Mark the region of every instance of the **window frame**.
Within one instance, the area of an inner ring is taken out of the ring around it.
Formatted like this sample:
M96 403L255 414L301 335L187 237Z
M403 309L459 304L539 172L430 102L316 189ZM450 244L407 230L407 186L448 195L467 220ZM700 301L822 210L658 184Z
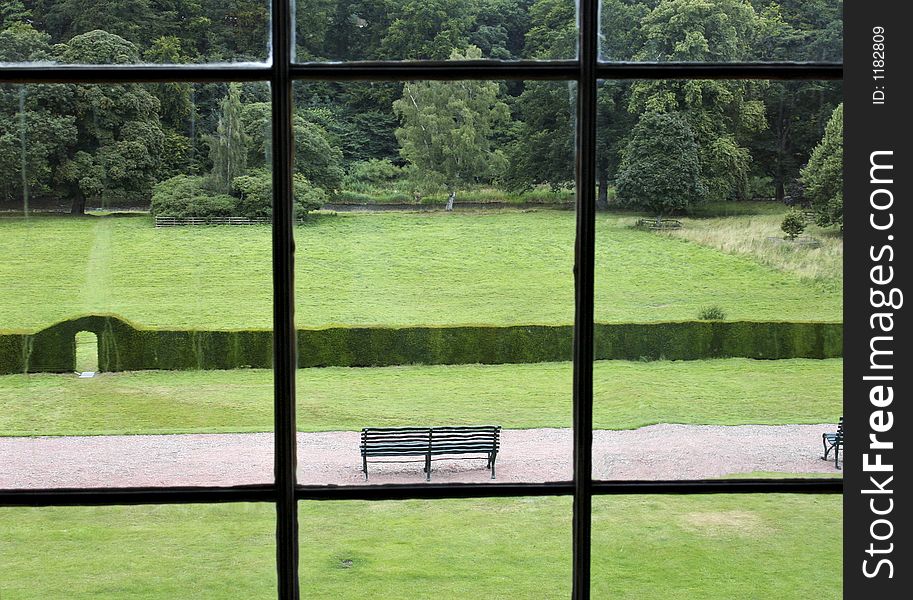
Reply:
M292 600L299 598L298 569L298 501L482 498L532 496L572 496L572 599L590 599L590 540L593 495L791 493L842 494L842 478L649 481L597 481L592 478L593 351L596 176L596 98L599 80L714 79L843 80L843 62L643 63L598 61L599 0L578 0L578 58L573 60L533 61L424 61L320 63L292 63L294 17L290 0L271 0L271 61L263 64L161 65L0 65L0 83L115 83L263 81L271 83L274 217L272 227L274 354L274 483L242 486L102 488L26 490L0 490L0 507L90 506L246 502L275 503L276 509L277 597ZM535 484L398 484L363 486L306 486L297 484L296 422L295 409L296 335L294 320L294 223L291 196L293 145L292 117L293 113L292 88L294 81L399 81L424 80L546 80L577 82L575 300L573 375L573 481Z

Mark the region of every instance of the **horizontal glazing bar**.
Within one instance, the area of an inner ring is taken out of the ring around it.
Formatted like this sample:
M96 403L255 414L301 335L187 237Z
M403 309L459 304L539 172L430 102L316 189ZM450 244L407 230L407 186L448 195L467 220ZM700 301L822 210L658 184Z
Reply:
M299 63L291 66L292 79L304 80L373 81L437 80L575 80L579 72L578 62L573 60L559 61L504 61L482 60L475 61L365 61L342 63Z
M58 506L260 502L275 501L275 488L271 484L229 487L109 488L22 490L0 490L0 506ZM379 500L469 498L572 495L574 487L571 481L536 484L442 484L346 486L297 486L296 493L297 500ZM837 494L843 491L843 479L766 479L655 481L593 481L593 495L705 494L762 493L790 493Z
M843 67L841 63L598 63L596 76L600 79L761 79L784 80L838 80L843 78Z
M198 504L240 502L274 502L276 498L275 487L270 484L222 487L172 487L150 488L82 488L0 490L0 507L17 506L99 506L122 505L163 504Z
M579 73L578 61L525 61L513 62L491 61L415 61L399 62L306 63L291 66L291 77L299 80L374 81L497 79L526 80L575 80ZM270 80L273 69L268 65L217 64L211 65L85 65L64 66L50 65L0 66L0 83L104 83L185 81L190 82L251 81ZM687 63L599 63L596 75L601 79L773 79L840 80L844 69L840 63L744 63L720 64Z
M180 65L49 65L34 64L34 65L0 66L0 83L134 83L181 82L267 81L271 79L273 71L269 65L245 64Z

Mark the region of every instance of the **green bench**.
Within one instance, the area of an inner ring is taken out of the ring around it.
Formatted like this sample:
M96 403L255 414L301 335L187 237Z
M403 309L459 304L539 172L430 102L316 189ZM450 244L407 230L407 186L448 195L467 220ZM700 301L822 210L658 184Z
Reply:
M373 462L423 462L427 482L431 477L431 462L437 460L452 459L456 456L463 455L460 459L483 459L487 461L486 468L491 471L491 478L495 480L495 463L499 449L500 426L479 426L427 427L398 427L362 428L360 448L365 479L368 479L368 459L377 457L384 460ZM422 457L418 460L390 460L410 456Z
M830 433L827 432L822 434L822 439L825 453L821 460L828 460L828 455L832 449L834 452L834 458L835 468L840 469L838 463L840 450L843 446L844 436L844 420L842 415L839 420L836 432Z

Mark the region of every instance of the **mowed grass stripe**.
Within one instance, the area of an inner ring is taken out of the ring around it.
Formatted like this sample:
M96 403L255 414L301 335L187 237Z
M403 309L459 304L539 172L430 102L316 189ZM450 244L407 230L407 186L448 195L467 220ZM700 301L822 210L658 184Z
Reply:
M298 371L298 428L303 431L359 430L364 426L497 423L507 428L571 427L572 366L569 362L514 365L475 365L305 369ZM0 435L69 435L272 431L272 372L265 370L142 372L102 374L92 379L79 379L72 375L13 375L0 377ZM598 361L594 373L594 424L598 429L629 429L659 423L735 425L740 424L806 424L835 422L842 405L842 360L776 360L723 359L702 361L652 362Z
M568 597L571 571L570 498L527 498L384 502L308 502L299 504L301 584L314 598L492 598L537 600ZM841 500L839 496L777 495L648 496L595 497L593 504L593 597L632 599L837 598L841 589ZM0 508L0 590L16 599L70 598L267 598L275 595L274 508L269 505L220 505L134 507Z
M574 214L569 211L529 211L331 215L296 230L296 319L300 326L348 325L565 324L573 322L573 266ZM270 233L269 226L153 228L149 217L80 219L45 217L29 220L0 218L0 279L4 293L0 306L0 329L35 329L85 312L110 312L151 327L268 328L272 325ZM767 266L750 257L732 255L682 239L630 229L631 218L607 214L598 216L596 288L596 319L605 323L695 319L702 307L719 304L729 319L794 321L843 319L840 287L826 288ZM109 236L104 274L100 273L93 247L100 235ZM106 220L102 234L95 226L100 219Z

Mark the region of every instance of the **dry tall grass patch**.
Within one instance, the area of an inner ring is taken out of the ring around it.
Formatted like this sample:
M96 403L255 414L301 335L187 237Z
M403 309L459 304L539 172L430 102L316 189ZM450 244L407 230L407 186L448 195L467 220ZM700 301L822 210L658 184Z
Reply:
M821 242L818 248L798 244L780 243L768 238L782 238L784 234L780 228L783 215L758 215L705 219L684 219L685 226L679 230L663 234L678 237L732 254L748 256L763 264L781 271L792 273L803 279L837 289L842 287L843 239L836 231L810 225L805 233Z

